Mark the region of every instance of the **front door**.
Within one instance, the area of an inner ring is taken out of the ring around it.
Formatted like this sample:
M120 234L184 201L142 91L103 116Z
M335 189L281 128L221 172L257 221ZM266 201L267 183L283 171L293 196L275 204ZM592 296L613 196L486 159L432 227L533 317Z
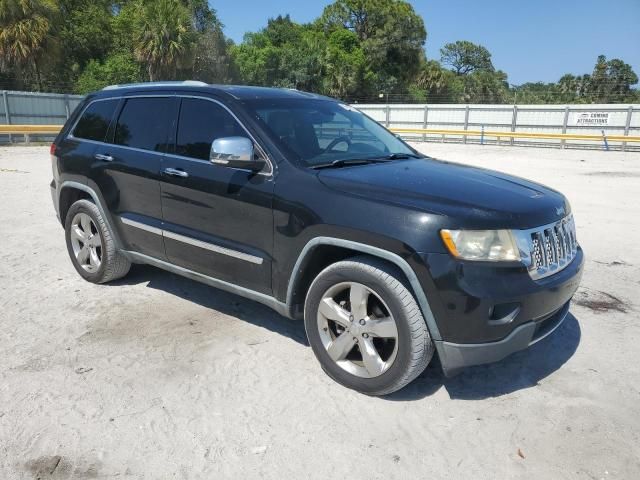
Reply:
M212 164L209 160L211 143L217 138L235 136L251 137L231 113L219 103L210 99L185 97L181 100L174 151L163 158L161 170L161 190L163 217L163 231L166 253L170 262L196 272L263 293L271 293L271 260L273 236L272 199L273 189L272 173L256 173Z

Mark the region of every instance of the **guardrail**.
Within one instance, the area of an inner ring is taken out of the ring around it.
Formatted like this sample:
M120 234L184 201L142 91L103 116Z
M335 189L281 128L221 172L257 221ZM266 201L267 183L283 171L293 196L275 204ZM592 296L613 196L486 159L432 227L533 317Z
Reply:
M61 125L0 125L0 134L8 134L10 137L14 135L24 135L24 144L29 144L31 140L31 135L57 135L62 127Z
M447 104L354 104L354 106L388 128L432 130L473 131L477 136L445 133L445 141L454 142L499 144L498 137L507 145L571 148L601 148L604 143L602 132L606 138L620 136L632 137L640 135L640 104L584 104L545 105ZM609 149L640 151L640 142L612 139ZM441 133L431 134L401 133L406 137L425 142L442 140ZM490 136L497 131L517 134L521 132L540 134L544 137L500 135ZM546 132L565 135L591 135L597 138L547 136ZM481 129L485 130L487 136L481 138Z
M602 141L606 150L608 150L608 142L621 142L625 143L630 142L640 143L640 136L610 135L605 135L604 130L602 135L546 133L494 131L476 130L426 129L390 128L390 131L401 134L432 135L440 135L444 141L446 136L480 137L480 143L483 144L485 137L495 137L499 143L501 138L513 139L520 138L550 139L559 140L575 140ZM31 135L56 134L60 131L61 125L0 125L0 134L19 135L24 135L25 143L29 144Z
M576 134L519 132L475 130L426 129L395 128L389 128L390 132L423 135L441 135L443 142L447 135L469 137L480 137L480 143L484 145L484 137L496 137L498 145L502 138L514 139L519 138L548 139L561 140L584 140L597 142L602 141L605 149L609 151L609 142L621 142L625 144L629 142L636 142L640 143L640 136L612 135L607 135L603 130L601 135Z

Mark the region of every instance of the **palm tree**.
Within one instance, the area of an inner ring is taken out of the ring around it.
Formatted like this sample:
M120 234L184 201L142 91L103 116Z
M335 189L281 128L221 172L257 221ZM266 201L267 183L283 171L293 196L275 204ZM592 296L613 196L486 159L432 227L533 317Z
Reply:
M430 103L441 103L449 101L453 101L452 94L452 86L457 80L457 76L452 72L441 67L440 63L434 60L428 60L421 68L414 80L415 85L427 93L427 98Z
M197 39L192 20L189 10L178 0L142 0L139 5L139 11L135 45L135 53L138 60L146 64L149 80L153 81L163 77L167 79L175 79L178 69L190 66L193 62L193 48Z
M26 68L32 67L35 75L39 90L42 90L41 65L47 57L52 58L51 52L57 45L57 41L53 33L54 17L59 10L57 0L0 0L0 64L5 68L14 68L18 82L22 81L21 73Z
M418 73L415 81L416 85L427 90L431 90L438 91L442 89L446 86L447 82L446 74L445 73L438 62L432 60L426 62Z

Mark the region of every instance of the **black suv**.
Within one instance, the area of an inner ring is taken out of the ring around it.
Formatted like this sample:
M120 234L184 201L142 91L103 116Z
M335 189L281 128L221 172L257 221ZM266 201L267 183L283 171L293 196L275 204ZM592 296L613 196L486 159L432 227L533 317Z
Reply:
M68 252L78 273L90 282L103 283L125 276L133 262L150 264L268 305L290 319L304 319L308 340L323 369L339 383L374 396L396 391L420 375L437 351L445 375L456 374L462 367L496 361L547 336L563 322L583 271L583 253L577 242L569 203L561 193L524 179L425 157L357 109L329 98L288 89L206 85L197 81L112 86L85 98L50 147L53 166L52 197L59 219L64 225Z

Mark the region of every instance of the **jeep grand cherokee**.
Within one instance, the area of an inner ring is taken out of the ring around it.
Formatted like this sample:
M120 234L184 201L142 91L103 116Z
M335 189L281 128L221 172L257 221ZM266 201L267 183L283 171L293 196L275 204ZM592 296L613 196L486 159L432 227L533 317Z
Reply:
M384 395L402 388L423 371L437 351L444 373L451 376L465 366L497 361L547 336L563 322L583 271L583 253L577 241L570 205L561 193L539 184L497 172L439 161L422 155L373 120L347 104L321 96L287 89L205 85L199 81L112 86L85 98L50 147L53 166L52 197L60 221L64 225L68 252L77 272L89 282L103 283L125 276L132 263L147 263L268 305L290 319L303 319L309 342L322 368L339 383L370 395Z

